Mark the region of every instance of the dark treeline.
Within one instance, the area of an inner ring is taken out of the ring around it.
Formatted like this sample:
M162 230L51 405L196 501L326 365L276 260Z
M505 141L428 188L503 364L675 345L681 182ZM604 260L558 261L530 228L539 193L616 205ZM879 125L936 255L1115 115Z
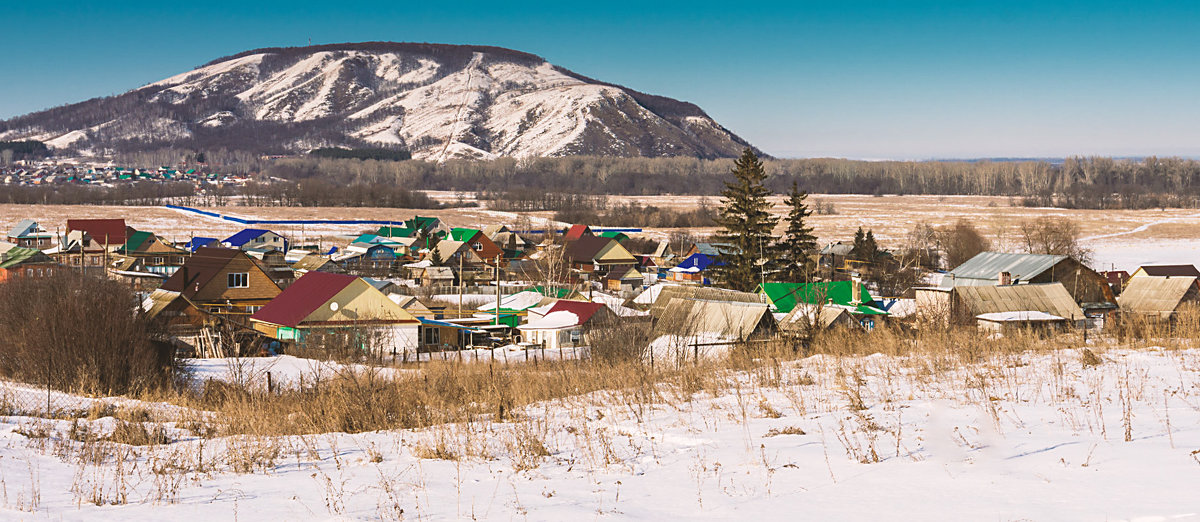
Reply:
M715 210L704 200L697 209L678 210L633 202L623 204L611 205L606 195L570 194L537 191L532 189L518 189L502 193L486 192L477 195L477 199L487 201L490 209L508 211L553 211L555 220L571 223L586 223L603 226L622 227L709 227L715 225Z
M1043 161L998 162L875 162L835 159L767 160L767 188L776 193L787 192L794 180L801 190L812 193L974 195L1012 196L1022 198L1025 204L1093 208L1193 207L1200 203L1200 162L1191 159L1150 157L1138 161L1106 158L1071 158L1059 165ZM437 163L418 161L390 162L317 159L280 159L266 170L269 175L289 179L331 177L342 180L362 180L429 189L504 193L521 191L570 194L717 194L723 187L732 166L732 160L703 160L691 158L632 158L570 157L566 158L501 159L491 162L456 160Z
M373 160L394 161L401 161L411 159L411 154L408 150L379 148L361 148L351 149L336 147L324 147L310 151L310 156L322 158L343 159Z
M97 205L160 205L194 197L196 193L193 185L186 182L136 182L107 187L80 185L0 185L0 203L19 204L74 204Z
M377 207L422 209L441 208L440 204L421 192L413 191L392 183L364 182L341 184L331 180L316 178L294 181L275 181L271 183L248 183L238 191L242 198L238 203L248 206L295 206L318 207Z
M12 161L38 159L49 157L51 153L47 146L43 143L39 141L0 141L0 163L7 163Z

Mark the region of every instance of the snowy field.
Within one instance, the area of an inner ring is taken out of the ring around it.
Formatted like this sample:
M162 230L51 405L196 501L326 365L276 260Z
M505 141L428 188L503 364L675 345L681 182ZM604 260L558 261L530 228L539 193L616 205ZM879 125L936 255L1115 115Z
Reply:
M228 520L239 519L488 519L579 520L583 519L940 520L1200 520L1200 350L1099 350L1102 363L1084 366L1080 351L1028 352L962 365L935 355L843 357L817 356L754 371L728 373L720 390L688 392L664 387L658 400L640 401L618 390L548 401L525 408L518 421L444 425L418 430L264 438L231 437L201 440L169 419L164 425L175 442L158 446L126 447L103 459L66 437L72 421L0 417L0 517L16 519ZM113 420L84 421L103 431Z

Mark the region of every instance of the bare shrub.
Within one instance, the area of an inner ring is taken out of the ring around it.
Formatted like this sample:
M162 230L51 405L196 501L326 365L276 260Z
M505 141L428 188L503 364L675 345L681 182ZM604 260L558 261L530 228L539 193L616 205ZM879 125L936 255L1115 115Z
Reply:
M16 278L0 285L0 337L5 339L5 349L0 352L0 373L14 379L53 387L58 389L105 395L138 393L168 387L177 375L173 349L168 344L153 342L150 323L141 314L135 298L128 287L117 282L85 276L73 272L61 271L45 279Z
M1080 240L1080 226L1074 221L1064 217L1043 216L1031 221L1027 221L1021 224L1020 231L1025 250L1030 253L1039 254L1066 255L1073 258L1086 265L1090 263L1092 256L1092 251L1083 245Z

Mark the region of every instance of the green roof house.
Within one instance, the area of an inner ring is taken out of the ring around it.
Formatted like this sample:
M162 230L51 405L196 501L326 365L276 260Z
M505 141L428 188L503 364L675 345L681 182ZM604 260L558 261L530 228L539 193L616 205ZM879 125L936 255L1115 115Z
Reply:
M798 303L819 304L833 304L849 308L852 314L865 315L887 315L869 293L865 285L858 283L858 296L854 295L854 283L850 281L837 281L833 282L803 283L764 283L758 286L758 293L765 295L770 303L773 312L790 313Z

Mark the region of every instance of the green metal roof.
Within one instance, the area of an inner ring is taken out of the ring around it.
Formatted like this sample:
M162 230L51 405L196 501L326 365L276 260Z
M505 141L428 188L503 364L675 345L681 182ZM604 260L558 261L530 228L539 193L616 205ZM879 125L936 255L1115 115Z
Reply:
M0 268L10 268L23 263L39 255L44 255L40 250L22 247L14 247L5 252L4 260L0 264Z
M873 306L874 301L865 285L860 284L861 298L862 302L856 305L852 304L852 281L836 281L834 282L802 283L764 283L759 286L758 292L766 295L778 313L787 313L792 311L798 303L820 304L830 302L834 304L857 308L852 312L867 315L887 315L885 312Z
M602 237L615 239L619 242L623 242L629 239L628 235L622 232L616 231L604 231L599 234L600 237Z
M411 237L415 234L416 230L412 228L391 226L382 226L377 230L375 235L383 237L393 237L391 238L399 237L404 238Z
M481 232L477 229L465 228L453 228L450 233L452 240L466 242Z
M125 243L118 252L125 253L127 254L136 251L146 242L154 236L151 232L137 231L130 235Z

